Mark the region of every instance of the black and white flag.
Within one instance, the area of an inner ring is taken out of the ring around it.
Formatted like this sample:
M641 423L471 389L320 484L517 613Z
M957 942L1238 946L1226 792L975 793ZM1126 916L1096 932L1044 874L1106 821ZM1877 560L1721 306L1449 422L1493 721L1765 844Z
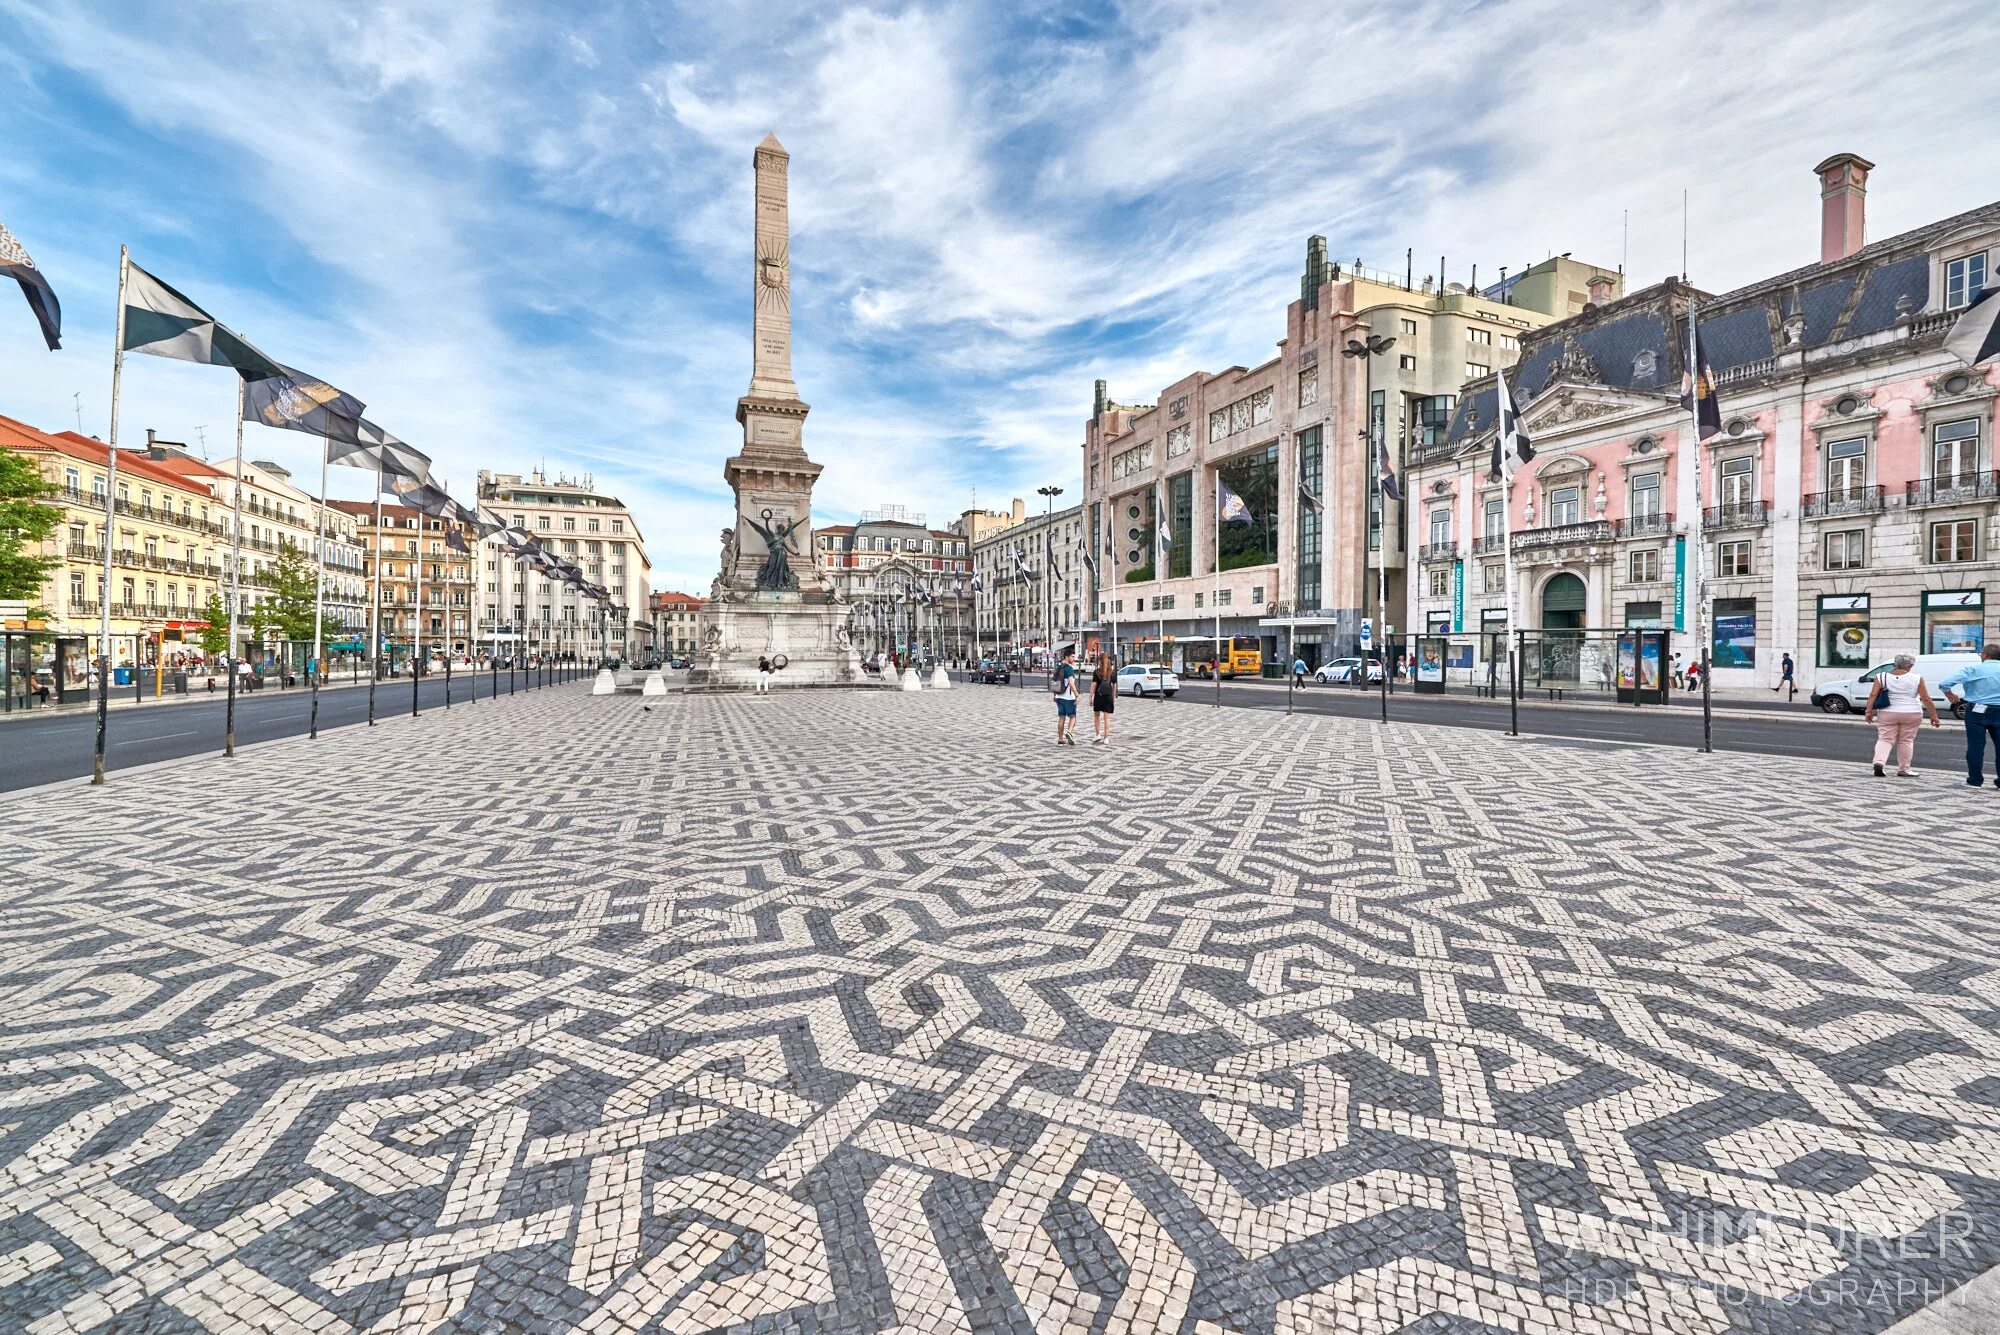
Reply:
M1496 388L1498 423L1494 437L1489 475L1497 479L1511 476L1516 467L1532 460L1535 454L1530 439L1523 431L1502 369L1496 373Z
M0 277L11 277L18 282L29 306L39 324L49 351L60 348L61 310L59 302L50 284L21 244L4 225L0 223Z
M1969 365L1977 366L2000 358L2000 286L1984 289L1963 312L1954 323L1944 342L1944 347Z

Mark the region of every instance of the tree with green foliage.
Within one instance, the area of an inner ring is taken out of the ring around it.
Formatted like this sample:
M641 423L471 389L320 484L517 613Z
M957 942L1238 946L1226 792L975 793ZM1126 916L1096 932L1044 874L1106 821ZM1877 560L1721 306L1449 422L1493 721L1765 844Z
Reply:
M38 598L48 574L60 563L57 558L34 555L34 549L55 532L63 517L63 509L42 500L54 492L33 461L20 454L0 449L0 600L33 602Z
M212 658L228 652L229 615L227 607L219 593L212 593L202 613L208 627L197 634L197 641L204 653Z
M304 550L288 540L283 540L277 559L257 576L257 581L265 595L251 612L252 623L260 635L310 645L314 632L317 575L311 556Z

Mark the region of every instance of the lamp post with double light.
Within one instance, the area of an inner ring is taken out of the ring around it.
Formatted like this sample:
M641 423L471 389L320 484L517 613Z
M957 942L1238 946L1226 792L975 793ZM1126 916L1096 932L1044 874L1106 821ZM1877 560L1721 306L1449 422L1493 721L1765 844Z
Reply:
M1364 428L1358 433L1365 442L1364 476L1375 478L1372 487L1380 512L1375 531L1381 549L1377 558L1377 622L1386 623L1387 498L1381 494L1381 447L1372 389L1373 358L1390 350L1397 340L1368 332L1364 338L1349 338L1341 355L1360 360L1364 367ZM1382 718L1386 723L1388 716L1389 644L1385 625L1375 636L1382 665ZM1368 649L1364 646L1359 653L1362 683L1365 688ZM1366 620L1366 582L1367 542L1364 536L1363 620Z

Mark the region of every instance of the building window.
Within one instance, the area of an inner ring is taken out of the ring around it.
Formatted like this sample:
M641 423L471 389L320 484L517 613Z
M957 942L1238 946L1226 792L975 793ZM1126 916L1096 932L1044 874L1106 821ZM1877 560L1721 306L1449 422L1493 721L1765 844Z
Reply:
M1657 472L1647 472L1634 475L1631 481L1630 512L1633 519L1655 519L1663 513L1661 475Z
M1578 523L1581 515L1581 489L1574 486L1555 488L1548 497L1546 522L1551 526L1565 526Z
M575 532L576 526L575 516L564 516L562 523L563 531Z
M1817 626L1818 666L1825 668L1865 669L1869 663L1870 597L1865 594L1821 596L1818 600Z
M1429 595L1434 598L1446 597L1449 593L1449 570L1440 568L1431 570L1428 574Z
M1754 469L1756 460L1748 455L1724 461L1721 465L1720 478L1721 505L1727 510L1750 506L1756 499Z
M1434 549L1444 548L1450 544L1450 509L1446 507L1435 507L1429 513L1429 533L1427 544Z
M1826 533L1824 541L1824 568L1830 571L1852 570L1865 568L1865 530L1846 530Z
M1228 605L1232 602L1232 590L1224 588L1216 591L1215 596L1215 603L1218 607Z
M1399 355L1398 362L1399 370L1413 372L1417 371L1417 359L1415 355L1405 354Z
M1971 482L1978 469L1979 424L1977 419L1962 419L1933 426L1931 455L1932 477L1939 485L1956 485Z
M1945 269L1945 311L1955 310L1969 304L1984 287L1987 269L1987 258L1984 251L1947 262Z
M1976 535L1977 521L1972 519L1960 519L1931 524L1930 561L1937 564L1970 562L1976 560Z
M1826 448L1827 462L1826 489L1829 500L1858 499L1865 485L1866 471L1866 441L1863 437L1830 442Z
M1636 584L1644 584L1656 582L1660 579L1660 550L1648 548L1630 552L1629 563L1630 582Z
M1298 535L1297 604L1300 609L1315 609L1321 606L1321 580L1320 575L1322 514L1310 506L1300 504L1297 517ZM1322 428L1314 427L1298 433L1296 440L1299 482L1305 491L1316 498L1322 496Z
M537 529L547 531L550 527L550 520L548 516L539 516L537 519Z
M1487 563L1482 568L1482 590L1486 593L1501 593L1505 591L1505 568L1503 563Z
M1482 535L1485 540L1497 543L1504 537L1504 504L1502 499L1496 497L1487 500L1484 504L1482 523Z
M73 494L79 490L80 475L78 468L69 467L64 470L64 485L66 490Z
M1417 332L1417 325L1415 321L1410 319L1401 319L1400 324L1400 329L1403 336L1408 337L1414 337Z
M1719 578L1737 578L1748 577L1752 570L1752 542L1746 539L1721 542L1717 544L1717 574Z
M1171 514L1169 525L1174 539L1169 548L1166 577L1186 577L1192 573L1193 534L1192 525L1193 503L1193 475L1191 471L1177 474L1167 480L1167 501Z
M1492 334L1490 330L1479 328L1472 328L1467 331L1469 344L1490 346L1492 342Z
M1469 380L1479 378L1489 374L1491 370L1490 365L1468 361L1465 365L1465 378Z
M1502 351L1512 353L1518 352L1519 346L1518 336L1511 334L1502 334L1499 339L1499 346Z
M1711 663L1717 668L1751 668L1755 666L1757 629L1756 600L1752 598L1714 599L1714 622L1712 630Z
M1664 629L1661 602L1654 601L1630 601L1625 604L1624 622L1627 629L1653 631Z
M1278 560L1277 505L1278 449L1276 443L1239 454L1217 465L1216 478L1227 485L1247 506L1251 522L1222 525L1219 536L1219 571L1224 571L1271 564Z
M70 600L73 606L82 603L85 597L84 588L84 575L79 572L72 572L70 579Z
M1976 589L1966 591L1928 592L1923 595L1923 651L1934 654L1955 653L1980 654L1984 645L1984 592Z

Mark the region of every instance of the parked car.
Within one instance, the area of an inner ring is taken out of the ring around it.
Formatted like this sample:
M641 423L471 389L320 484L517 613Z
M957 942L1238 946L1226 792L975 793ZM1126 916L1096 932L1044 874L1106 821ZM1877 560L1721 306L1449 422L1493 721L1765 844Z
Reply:
M1865 710L1875 679L1892 668L1894 663L1884 662L1855 677L1819 683L1812 689L1810 702L1830 714L1846 714ZM1917 655L1914 671L1924 679L1941 710L1948 707L1938 683L1945 677L1979 661L1978 655L1969 653ZM1963 704L1950 710L1955 718L1963 718Z
M1172 698L1178 691L1180 684L1178 677L1169 669L1159 664L1126 664L1119 669L1116 679L1116 689L1119 694L1138 696L1154 695Z
M982 660L975 671L975 679L984 683L1007 684L1011 679L1010 669L1006 663L993 660Z
M1362 660L1357 657L1344 657L1332 660L1322 665L1313 675L1313 680L1323 684L1361 684L1359 673ZM1366 680L1368 684L1380 684L1383 678L1382 664L1379 659L1372 658L1368 661Z

